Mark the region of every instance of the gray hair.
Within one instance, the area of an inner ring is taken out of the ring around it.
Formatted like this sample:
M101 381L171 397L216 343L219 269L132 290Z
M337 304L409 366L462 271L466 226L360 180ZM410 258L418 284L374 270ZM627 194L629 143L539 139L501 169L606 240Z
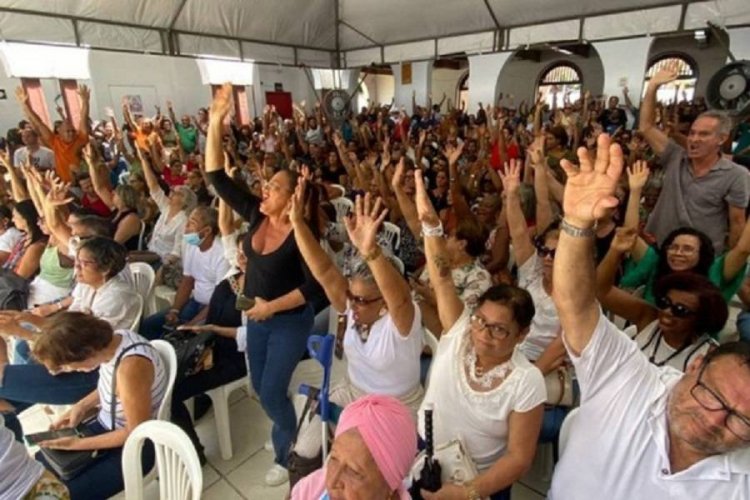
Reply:
M353 246L349 246L345 252L345 258L343 268L343 274L348 279L359 279L369 284L374 284L375 280L368 264L361 255ZM393 267L399 270L389 249L385 248L381 245L381 250L384 258L388 260Z
M196 214L201 220L205 225L210 227L213 235L218 234L218 211L210 207L203 205L199 205L194 208L192 213Z
M714 110L709 110L702 113L698 116L698 119L703 118L710 118L714 119L718 121L718 129L717 131L719 135L730 135L732 131L733 127L733 120L731 116L727 113L722 111Z
M187 186L178 186L174 188L175 192L181 194L183 197L183 206L182 210L188 214L196 207L197 203L197 197L194 191Z

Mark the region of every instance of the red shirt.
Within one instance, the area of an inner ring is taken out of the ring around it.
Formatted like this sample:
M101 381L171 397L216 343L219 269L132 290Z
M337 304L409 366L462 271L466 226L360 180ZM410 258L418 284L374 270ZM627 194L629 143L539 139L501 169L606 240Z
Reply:
M490 164L494 170L500 170L503 166L501 160L500 152L499 147L499 141L492 143L491 150ZM513 159L518 159L520 156L520 149L518 145L514 143L512 143L506 146L506 157L508 160Z
M89 197L87 194L84 194L81 199L81 203L83 207L102 217L109 218L112 213L105 203L98 197L94 198Z
M175 187L184 185L186 181L186 176L181 174L174 176L169 169L165 169L163 173L163 178L166 183L171 187Z

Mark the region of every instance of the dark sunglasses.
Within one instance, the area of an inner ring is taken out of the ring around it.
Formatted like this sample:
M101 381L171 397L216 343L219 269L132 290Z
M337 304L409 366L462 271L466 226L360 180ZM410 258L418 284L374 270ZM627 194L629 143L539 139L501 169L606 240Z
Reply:
M555 248L549 248L541 244L537 244L536 248L538 256L542 259L549 257L553 260L555 258L556 250Z
M354 295L350 290L346 290L346 295L349 301L356 305L361 306L365 306L376 302L382 299L382 296L375 297L370 299L360 296Z
M684 305L678 303L674 303L666 296L662 296L660 297L656 297L656 306L661 310L669 309L672 315L678 318L687 318L697 313Z

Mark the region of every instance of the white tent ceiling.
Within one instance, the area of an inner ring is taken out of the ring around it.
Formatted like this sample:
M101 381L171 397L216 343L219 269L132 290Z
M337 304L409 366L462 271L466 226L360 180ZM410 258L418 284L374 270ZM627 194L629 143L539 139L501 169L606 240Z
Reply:
M391 61L395 58L427 58L446 53L464 51L484 52L511 48L526 43L584 38L591 39L659 33L699 27L709 20L721 25L750 24L750 3L746 0L677 1L672 0L492 0L103 0L0 0L0 39L88 45L94 47L180 54L205 54L291 64L324 65L338 49L349 65Z

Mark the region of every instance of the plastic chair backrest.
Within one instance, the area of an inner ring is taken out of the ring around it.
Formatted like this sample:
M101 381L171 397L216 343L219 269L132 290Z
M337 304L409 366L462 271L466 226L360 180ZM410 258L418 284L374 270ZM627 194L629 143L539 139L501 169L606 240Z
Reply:
M139 327L141 319L143 314L144 308L144 299L140 295L136 295L136 298L139 304L138 314L134 320L133 324L131 326L130 330L134 332L138 332Z
M147 227L145 222L142 219L140 222L140 229L138 243L138 250L141 251L146 249L146 243L145 239L146 231Z
M571 427L576 419L580 408L573 408L568 414L563 421L560 429L558 441L558 446L559 454L560 458L563 454L569 438Z
M149 264L142 262L133 262L128 264L129 269L133 278L135 288L141 296L143 298L144 304L147 304L155 282L155 271Z
M354 203L350 200L344 197L336 198L330 201L334 208L336 212L336 216L337 222L341 222L347 214L354 210Z
M167 389L158 411L157 420L169 421L171 412L171 401L177 373L177 358L173 347L169 342L162 340L155 340L150 343L160 354L167 368L168 374L168 382Z
M200 500L203 487L203 473L197 453L187 434L176 425L165 421L152 420L142 423L131 432L126 441L122 456L122 466L125 489L125 499L130 500L144 500L144 482L141 466L141 456L143 445L146 439L151 440L154 444L159 481L160 499Z
M389 258L392 262L393 264L402 276L404 276L405 272L405 266L403 262L400 258L394 256L390 256Z
M399 226L388 221L384 221L382 229L391 245L391 247L394 253L399 249L401 240L401 230Z
M346 188L343 186L339 184L331 184L330 183L329 188L334 189L339 192L338 196L334 197L333 199L344 197L346 194Z

